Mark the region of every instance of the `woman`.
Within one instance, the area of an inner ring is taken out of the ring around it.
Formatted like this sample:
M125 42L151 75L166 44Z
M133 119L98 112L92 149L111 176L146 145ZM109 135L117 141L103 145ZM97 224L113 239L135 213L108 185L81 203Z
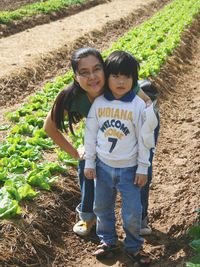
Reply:
M104 63L100 53L94 49L89 47L79 49L72 54L71 63L74 74L74 82L58 94L52 109L47 116L45 123L44 128L49 137L62 149L68 153L74 158L80 161L78 169L80 185L82 194L81 201L77 208L78 213L81 220L75 225L73 229L75 233L82 236L87 235L95 222L95 217L93 213L94 185L93 181L90 181L84 177L84 151L79 151L73 147L73 146L67 139L67 135L63 135L62 131L68 132L64 124L64 120L67 115L68 118L70 131L74 134L72 125L80 121L84 117L86 117L92 103L96 97L102 94L105 82L104 69Z

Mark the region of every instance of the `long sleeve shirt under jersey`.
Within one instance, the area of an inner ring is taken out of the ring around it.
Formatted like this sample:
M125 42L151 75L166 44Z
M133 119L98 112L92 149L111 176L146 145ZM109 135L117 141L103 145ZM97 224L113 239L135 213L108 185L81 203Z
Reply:
M96 156L106 164L112 167L121 168L134 166L138 165L137 173L143 174L147 174L147 170L149 165L149 149L144 144L141 133L142 123L143 125L142 115L145 108L145 102L139 97L134 95L133 99L129 101L114 100L110 101L103 96L98 97L94 102L90 110L86 121L85 142L85 152L86 159L85 168L95 168L95 164Z

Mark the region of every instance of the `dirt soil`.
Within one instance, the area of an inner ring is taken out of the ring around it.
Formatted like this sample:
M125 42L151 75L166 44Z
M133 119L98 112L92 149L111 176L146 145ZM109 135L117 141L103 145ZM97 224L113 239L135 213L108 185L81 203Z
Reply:
M192 256L192 252L188 244L190 240L187 234L187 229L198 219L194 209L199 208L200 198L200 120L199 116L200 112L200 18L198 18L189 31L186 32L180 46L154 81L160 91L159 106L161 121L161 129L154 164L154 177L150 194L150 224L153 230L152 235L146 238L144 249L152 255L153 260L152 267L183 267L188 259ZM80 196L75 172L72 168L67 175L62 177L52 188L50 192L43 192L35 201L23 202L23 215L15 220L1 221L0 226L0 266L5 267L15 266L20 267L34 266L47 267L100 266L132 267L133 265L122 252L114 257L103 262L97 261L91 254L98 242L94 229L88 237L81 238L72 233L72 228L77 216L74 211ZM120 197L117 208L117 228L120 242L124 236L121 226L120 215ZM1 124L4 117L0 117ZM49 153L48 157L55 157ZM11 106L6 110L12 110Z

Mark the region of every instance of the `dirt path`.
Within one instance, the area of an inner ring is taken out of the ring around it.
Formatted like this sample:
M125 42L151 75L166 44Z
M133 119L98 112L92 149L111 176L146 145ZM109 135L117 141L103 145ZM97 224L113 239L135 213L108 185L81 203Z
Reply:
M103 4L84 11L77 14L58 21L36 27L20 33L4 38L0 39L0 63L1 67L0 72L0 104L4 105L9 102L13 104L21 95L34 90L36 82L50 76L55 69L66 67L71 51L76 48L85 45L97 45L100 39L104 39L104 45L110 43L114 36L117 37L115 33L121 29L121 33L136 22L140 22L142 17L146 14L151 15L155 6L158 8L168 2L167 0L162 1L148 0L134 0L134 6L132 0L113 0L111 3Z

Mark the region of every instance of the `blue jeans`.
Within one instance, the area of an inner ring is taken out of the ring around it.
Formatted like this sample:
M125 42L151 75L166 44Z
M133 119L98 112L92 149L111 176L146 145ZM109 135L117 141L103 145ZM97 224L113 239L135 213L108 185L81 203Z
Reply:
M153 173L152 166L154 154L154 148L152 149L150 149L150 157L149 159L150 165L148 169L148 179L146 184L143 188L142 186L141 195L141 200L143 209L142 214L142 228L146 226L147 225L148 215L148 207L149 201L148 203L149 197L149 193L150 185L152 181L152 175ZM157 143L158 135L159 137L160 122L159 113L156 114L158 120L158 124L154 131L155 144Z
M76 208L77 213L78 211L79 217L80 219L84 221L89 221L95 218L95 216L93 212L94 192L94 181L92 180L87 179L84 175L84 172L85 160L83 160L79 162L78 171L79 183L81 191L81 202Z
M97 178L95 180L95 188L94 211L97 217L97 233L102 243L111 244L115 244L117 240L117 236L115 228L115 204L117 191L119 191L121 194L122 203L121 214L123 222L123 228L125 232L126 236L124 241L124 245L126 250L131 252L135 252L139 250L143 243L143 239L139 235L140 231L142 214L141 195L141 188L135 185L134 184L134 180L137 166L125 168L114 168L107 165L98 159L96 167Z

